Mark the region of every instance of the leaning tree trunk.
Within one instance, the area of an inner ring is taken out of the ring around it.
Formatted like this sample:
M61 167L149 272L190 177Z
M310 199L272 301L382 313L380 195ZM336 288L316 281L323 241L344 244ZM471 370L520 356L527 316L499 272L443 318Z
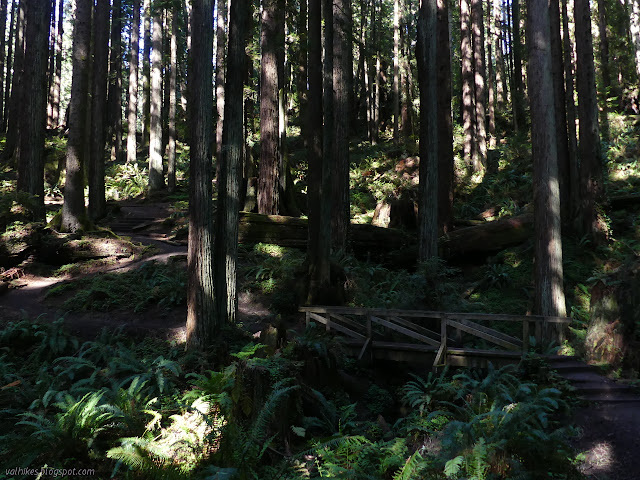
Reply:
M130 52L129 92L128 101L128 110L127 114L128 122L127 149L127 163L135 163L137 158L137 110L138 88L139 39L140 21L140 0L133 0L133 17L131 25Z
M215 335L222 325L222 319L216 316L214 296L213 243L214 232L212 194L212 170L210 146L211 133L212 87L213 73L212 69L213 39L212 28L213 0L194 0L191 21L193 36L190 55L189 92L191 97L188 102L191 133L189 199L189 214L187 310L186 334L188 348L203 349L212 343Z
M76 14L73 35L73 68L71 94L69 109L69 129L67 145L66 168L66 180L65 184L61 226L62 231L76 232L81 229L85 219L85 215L83 179L83 158L86 112L88 101L88 67L91 33L91 14L92 0L76 0Z
M24 77L24 83L22 87L23 97L20 108L20 139L18 165L18 190L27 192L37 197L34 216L37 220L45 220L44 197L44 146L46 119L47 97L47 70L48 48L51 3L48 0L29 4L26 13L27 22L26 31L25 57L30 61L25 62Z
M352 23L351 0L334 0L333 13L335 27L333 43L333 89L334 103L333 120L334 136L333 141L334 167L331 177L333 198L331 220L332 244L336 250L346 250L348 228L350 223L349 190L349 133L350 111L349 94L352 82L352 64L351 31Z
M154 5L151 63L150 114L150 119L149 162L149 189L150 193L157 192L164 188L164 184L162 148L162 30L162 12L158 5Z
M436 72L437 62L436 46L437 4L436 0L421 0L418 21L418 75L420 94L420 140L419 144L420 162L419 204L418 209L419 218L418 245L420 262L431 261L437 257L438 253L437 245L438 239L438 185L438 142L437 77Z
M109 21L110 7L109 2L98 2L94 14L94 49L93 74L91 92L92 110L91 123L90 154L88 165L89 197L89 217L94 220L100 218L106 214L105 184L105 112L103 107L107 99L107 74L109 55Z
M558 179L554 95L551 60L549 15L548 0L532 0L528 2L529 40L529 75L528 73L532 126L531 134L534 175L534 220L535 242L534 281L535 286L534 311L537 315L552 316L565 316L566 311L563 287L562 245L561 232L560 195Z
M244 144L243 131L243 93L246 68L245 61L245 51L247 24L253 12L249 2L232 0L229 15L229 36L225 91L225 106L221 164L218 186L218 201L216 217L215 265L216 311L219 322L236 323L238 314L237 277L238 229L240 205L239 198Z

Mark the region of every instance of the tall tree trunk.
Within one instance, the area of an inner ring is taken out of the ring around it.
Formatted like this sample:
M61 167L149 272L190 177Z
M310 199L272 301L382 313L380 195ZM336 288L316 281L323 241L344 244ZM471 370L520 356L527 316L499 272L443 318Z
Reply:
M219 321L234 324L237 320L238 305L236 272L237 266L238 230L240 204L239 199L244 144L243 133L243 92L245 75L247 71L245 47L247 24L252 15L251 3L246 1L231 0L225 92L225 103L222 154L218 187L218 201L216 223L215 260L216 310Z
M120 160L122 148L122 56L122 43L121 39L122 29L122 11L121 0L113 0L112 7L111 44L109 76L110 82L108 90L108 124L111 132L108 138L113 140L111 160Z
M610 133L608 117L608 99L611 93L612 86L609 59L609 43L607 31L607 22L606 5L604 0L597 0L599 36L600 69L602 80L601 103L602 107L601 126L601 133L603 138L608 141Z
M20 0L18 6L15 31L15 37L13 71L11 94L7 124L7 133L6 140L3 152L3 159L7 160L14 154L14 150L18 147L19 141L18 137L20 117L19 113L22 96L24 57L26 0Z
M332 189L332 181L331 177L336 167L334 147L335 130L334 119L334 63L334 33L333 0L322 0L322 11L324 26L323 46L324 50L323 61L323 139L322 184L328 186L322 198L323 206L321 212L321 223L328 238L329 249L333 238L331 230L332 222L332 213L334 206L334 197L336 193Z
M602 182L603 177L601 161L597 98L596 88L589 0L575 0L574 7L577 63L576 67L577 81L579 132L579 144L581 203L580 216L578 231L583 235L597 234L600 230L597 224L596 202L600 200L603 191Z
M213 52L213 0L193 0L193 14L191 18L191 25L193 36L190 54L191 58L188 89L190 96L188 103L188 111L191 130L190 139L189 226L187 267L188 273L186 337L188 349L204 349L212 343L216 332L220 330L223 320L215 312L213 254L214 228L212 194L211 133L212 87L213 73L211 60ZM215 292L215 296L220 296L220 292Z
M565 316L566 311L563 287L563 273L560 204L560 194L558 186L555 115L550 43L549 0L529 0L528 4L529 36L529 96L531 103L533 164L534 168L534 210L535 250L534 274L535 292L534 310L536 314L548 316Z
M493 0L493 17L495 37L496 79L497 106L499 111L503 110L506 103L506 93L504 62L502 47L503 43L502 12L501 8L502 0Z
M170 57L169 90L168 132L167 153L167 162L168 166L167 171L168 189L169 193L173 193L176 186L176 115L177 99L176 95L177 81L177 69L178 65L177 52L177 42L178 26L177 13L175 9L170 12L171 22Z
M445 233L449 232L453 226L454 163L453 148L453 126L451 106L452 99L450 42L448 4L448 0L437 0L437 53L436 57L437 67L437 124L438 136L437 140L438 150L438 228Z
M489 135L489 148L495 148L496 144L496 128L495 105L496 89L495 87L493 61L492 60L494 52L493 46L494 37L495 37L492 26L492 0L487 0L487 57L486 61L487 71L488 101L488 115L489 127L488 131Z
M296 89L298 97L301 134L302 139L307 143L307 87L307 31L307 0L300 0L300 9L298 19L298 31L299 45Z
M162 27L162 12L159 2L152 5L153 25L151 63L150 125L149 158L149 192L156 192L164 188L162 144L162 41L163 36Z
M127 152L127 163L135 163L137 158L137 112L138 90L138 74L139 52L140 9L140 0L133 0L133 18L131 24L130 51L129 91L128 100L128 111L127 115L128 121Z
M54 59L52 72L50 73L51 77L51 81L49 103L50 128L56 128L62 123L60 118L61 102L62 66L63 45L64 11L64 0L57 0L57 25L55 30L54 45L54 51L53 55Z
M279 30L277 9L278 5L277 0L263 0L261 43L260 115L260 145L261 151L258 184L258 212L262 214L279 214L279 121L278 98L278 66Z
M330 226L322 223L327 217L325 212L326 204L323 199L329 196L329 185L323 182L323 104L322 47L321 38L322 13L321 0L308 0L308 75L309 80L308 103L309 112L314 112L308 116L309 143L308 148L308 200L309 218L307 259L309 264L309 286L307 298L307 304L317 303L321 291L328 287L330 280L330 265L329 261L330 245Z
M472 38L469 0L460 0L461 45L462 81L462 110L464 137L463 157L468 165L472 165L476 150L475 119L474 92L473 55L472 44Z
M4 98L2 99L4 106L4 110L2 118L2 124L0 130L4 134L7 130L7 125L10 112L10 99L12 80L12 71L15 66L13 51L14 47L14 40L13 40L15 28L17 22L18 6L19 0L12 0L11 9L11 16L9 30L9 34L7 40L8 45L7 49L6 66L5 85Z
M411 40L407 31L408 25L408 16L406 10L406 5L403 5L403 11L402 15L404 22L401 31L401 43L402 47L401 62L401 128L401 134L406 139L410 137L413 133L412 116L413 111L412 107L413 103L412 93L410 87L410 80L412 73L409 60L410 44ZM449 32L447 23L447 33Z
M350 221L349 168L350 164L349 155L349 126L351 105L349 93L352 86L352 50L351 46L352 22L351 0L334 0L333 9L333 16L335 27L333 43L333 76L334 114L333 118L334 136L333 154L334 160L334 166L331 177L332 183L331 187L333 200L331 227L333 247L337 250L345 250L347 245L347 238Z
M437 258L438 226L438 151L437 72L437 56L436 52L437 44L437 0L421 0L418 17L418 74L420 94L420 138L419 147L420 159L419 174L420 178L419 189L418 225L419 258L421 262L430 261Z
M142 63L142 103L141 107L142 115L142 145L143 147L149 144L150 116L150 107L151 103L150 96L150 79L151 71L150 67L151 45L151 0L144 0L143 7L143 39L144 45Z
M526 122L524 104L524 98L522 76L522 47L520 35L520 11L519 0L512 0L513 44L512 42L513 54L513 100L512 98L514 117L514 126L516 131L518 131L526 126Z
M26 16L25 57L30 60L25 63L23 93L20 116L20 140L18 164L18 190L37 196L36 205L34 209L34 217L38 220L45 220L44 197L44 146L46 119L47 91L47 70L48 46L51 5L49 1L30 3L27 7Z
M574 100L574 83L573 66L572 62L573 56L572 46L569 32L568 23L567 0L562 0L562 9L564 60L565 86L565 95L567 122L568 146L569 170L569 210L571 218L577 218L579 210L580 200L580 189L578 161L578 156L576 125L575 121L576 117L576 110Z
M109 53L109 17L111 8L108 1L97 2L94 15L94 52L91 94L92 105L90 147L90 155L88 163L89 199L89 215L92 220L98 219L105 215L106 211L105 186L105 112L103 107L107 100L107 80Z
M88 68L91 34L91 18L92 0L76 0L76 10L73 34L73 68L71 94L69 109L69 131L67 144L66 167L66 176L61 226L62 231L75 232L83 228L85 221L85 212L83 180L84 149L86 112L88 101Z
M393 67L393 114L394 118L393 129L393 141L397 144L399 140L399 123L400 107L399 68L400 46L400 0L394 0L393 23L394 30Z
M549 5L550 40L551 62L553 87L557 150L557 165L560 193L561 216L563 225L568 225L569 215L569 200L570 196L568 140L564 77L563 72L563 57L560 30L560 13L558 0L550 0Z
M0 122L4 118L6 105L1 101L4 97L4 75L3 75L5 67L5 49L7 40L5 35L6 33L7 4L7 0L1 0L0 3L0 71ZM12 40L9 36L9 42Z
M482 0L471 0L471 14L472 20L473 42L474 72L475 98L475 131L477 148L473 157L473 167L476 172L486 169L487 153L486 134L486 101L484 47L484 34Z
M637 75L640 77L640 0L629 0L630 5L629 9L631 38L634 46L635 53L634 57Z
M216 33L217 37L216 54L215 86L216 94L216 109L217 113L216 136L216 151L219 165L220 160L223 130L225 91L224 92L225 73L224 68L226 45L226 35L225 31L227 12L227 2L224 0L217 0L217 18Z

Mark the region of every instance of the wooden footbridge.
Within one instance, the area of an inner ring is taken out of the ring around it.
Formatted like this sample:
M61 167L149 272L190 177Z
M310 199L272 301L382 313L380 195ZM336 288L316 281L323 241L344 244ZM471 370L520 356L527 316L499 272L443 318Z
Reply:
M325 325L327 331L334 331L345 337L345 344L359 359L374 358L407 361L433 362L433 368L446 365L457 366L485 366L490 362L496 365L518 362L529 350L532 337L538 346L545 342L558 341L561 337L562 325L571 323L571 318L516 315L442 312L410 310L338 307L321 306L305 306L298 309L306 314L306 323L315 322Z

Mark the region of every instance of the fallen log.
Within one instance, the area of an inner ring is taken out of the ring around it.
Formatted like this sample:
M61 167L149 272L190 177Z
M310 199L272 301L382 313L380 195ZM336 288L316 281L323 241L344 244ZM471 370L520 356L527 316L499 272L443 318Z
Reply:
M440 238L440 254L444 259L470 254L490 254L511 246L521 244L533 234L533 215L528 213L519 216L503 219L453 231ZM417 255L416 237L400 230L361 224L351 224L349 238L352 249L358 256L371 256L375 258L381 255L388 263L399 266L415 266ZM307 236L307 220L291 217L240 212L239 239L240 243L269 243L287 247L306 248Z
M609 202L612 209L616 210L617 209L621 209L625 208L629 206L636 205L640 204L640 194L629 194L616 196L611 197Z

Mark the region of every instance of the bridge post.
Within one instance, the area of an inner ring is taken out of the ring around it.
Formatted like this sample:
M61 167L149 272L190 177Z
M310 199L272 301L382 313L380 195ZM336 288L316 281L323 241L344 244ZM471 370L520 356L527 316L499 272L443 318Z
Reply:
M529 347L529 321L526 317L523 321L523 356L524 356L528 353Z

